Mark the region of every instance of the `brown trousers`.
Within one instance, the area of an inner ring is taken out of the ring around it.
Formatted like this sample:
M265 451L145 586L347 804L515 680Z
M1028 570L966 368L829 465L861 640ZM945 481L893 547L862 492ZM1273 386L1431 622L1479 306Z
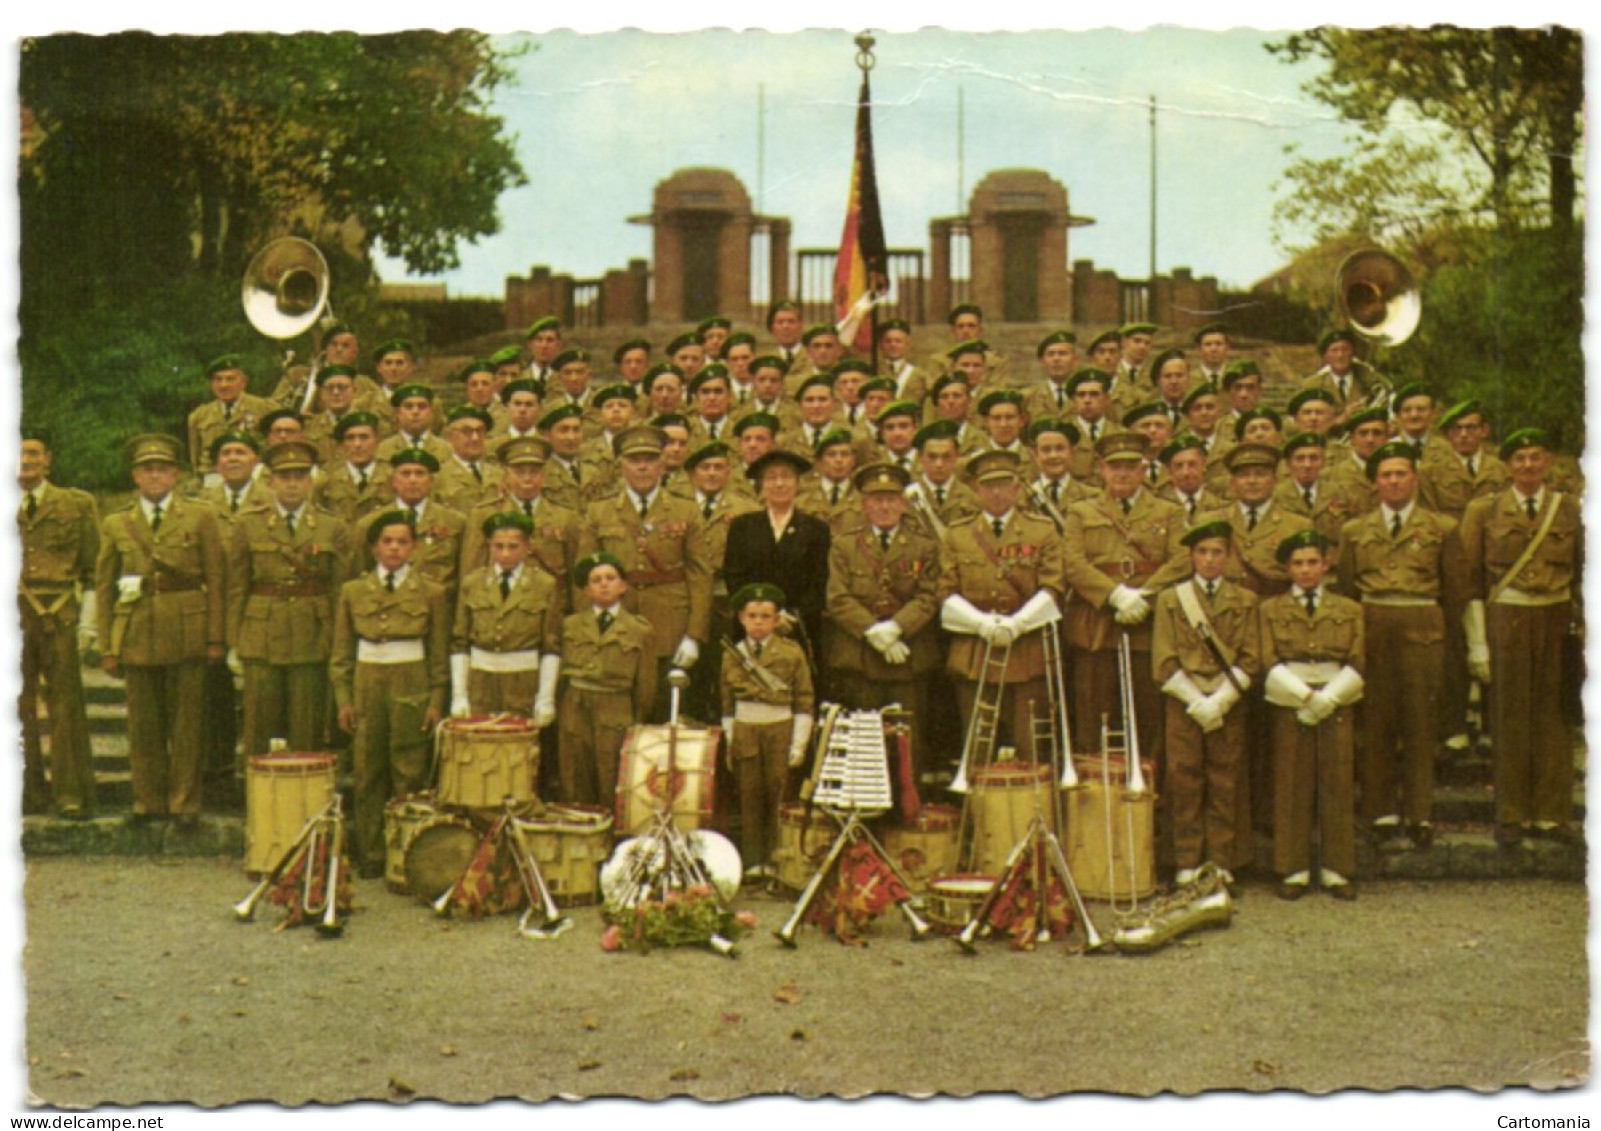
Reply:
M1434 759L1438 744L1439 704L1445 663L1443 613L1439 606L1408 608L1363 605L1367 660L1362 708L1361 814L1366 821L1397 813L1409 824L1430 820L1434 782Z
M352 745L355 797L355 854L357 861L371 865L385 862L383 818L387 802L431 788L431 736L422 728L431 697L425 661L394 664L358 663L355 670L353 703L357 717Z
M1315 728L1301 725L1293 709L1269 706L1274 772L1274 871L1282 877L1313 868L1313 836L1318 842L1317 864L1352 879L1355 869L1353 774L1354 714L1348 709L1339 710Z
M793 735L793 723L793 719L759 724L735 722L728 755L733 763L739 796L741 831L741 854L746 868L770 863L778 841L779 813L788 774L788 755Z
M1566 604L1532 607L1491 604L1487 611L1487 632L1491 656L1491 682L1488 688L1491 724L1494 735L1494 787L1497 824L1520 824L1534 821L1567 822L1573 819L1574 762L1571 736L1563 717L1560 700L1563 677L1563 651L1570 612Z
M568 686L563 690L557 722L559 733L559 767L563 801L609 807L615 802L621 754L627 730L635 722L631 691L608 692L588 691Z
M1245 703L1238 703L1229 711L1220 730L1207 734L1189 717L1183 704L1168 696L1165 706L1165 749L1167 766L1164 790L1171 822L1174 862L1178 868L1194 868L1207 861L1229 870L1247 862L1237 854L1238 796L1247 728Z
M272 738L284 738L290 751L305 752L320 751L326 748L325 724L328 717L329 688L326 663L294 664L275 664L247 659L244 665L243 713L244 753L246 758L268 752Z
M92 809L95 802L95 784L82 678L76 643L77 603L69 599L56 614L43 619L23 601L22 690L17 704L24 737L24 812L44 812L52 791L58 808ZM41 695L46 703L50 724L48 784L38 711Z
M142 815L197 815L201 809L199 764L201 747L206 660L196 659L169 665L122 665L127 691L130 770L134 795L133 812Z
M1051 708L1048 697L1046 679L1042 676L1023 682L1004 684L997 717L996 746L1013 745L1022 761L1034 761L1033 719L1036 708L1042 719L1047 716ZM955 675L953 679L964 738L970 732L978 684ZM993 702L994 688L990 686L985 694ZM968 765L969 781L974 767Z
M468 694L474 714L494 714L506 712L527 716L532 714L533 704L539 689L538 670L534 668L525 671L497 672L470 669L468 680Z

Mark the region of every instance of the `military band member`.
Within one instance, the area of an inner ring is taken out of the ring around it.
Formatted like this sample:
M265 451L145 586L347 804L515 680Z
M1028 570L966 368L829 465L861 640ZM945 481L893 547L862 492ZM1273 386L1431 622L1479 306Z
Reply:
M755 879L775 874L770 861L778 840L779 811L789 768L802 764L812 728L815 699L809 660L799 644L776 633L786 600L783 590L773 585L755 582L736 591L731 601L744 633L742 640L721 657L722 719L728 754L738 787L742 855L748 878Z
M770 307L767 317L767 327L774 340L775 348L768 352L783 359L788 370L804 361L804 352L800 344L802 329L802 318L799 304L791 300L779 300Z
M1231 883L1231 868L1251 862L1250 846L1238 844L1240 781L1246 771L1247 710L1238 704L1260 671L1256 595L1222 578L1233 529L1225 522L1214 518L1192 527L1182 537L1194 572L1190 578L1157 594L1153 617L1152 665L1154 678L1166 695L1164 741L1167 770L1163 785L1172 829L1176 885L1189 883L1202 863L1213 862Z
M960 343L949 350L947 375L957 375L963 379L967 387L970 403L975 406L982 397L991 391L1001 387L993 374L989 372L987 361L990 354L987 344L981 338Z
M376 450L377 459L393 464L393 454L404 449L420 449L428 452L440 464L452 457L452 446L431 430L435 420L434 395L429 387L419 383L407 383L395 389L390 398L395 413L396 433L383 440Z
M876 443L870 447L857 446L857 463L861 466L882 461L891 463L911 475L916 471L917 451L913 443L919 427L921 412L918 406L908 401L893 401L878 413Z
M529 716L533 727L541 730L555 720L565 585L528 559L535 528L532 518L516 510L486 516L480 528L491 561L465 575L457 602L451 643L452 716L512 713Z
M1091 340L1086 359L1087 365L1101 372L1106 378L1109 386L1113 376L1117 371L1122 352L1121 334L1115 328L1104 331Z
M440 472L433 485L432 494L442 504L464 515L480 503L494 499L499 494L502 470L498 464L486 459L486 441L493 427L492 417L485 411L470 405L458 405L450 410L444 432L452 451L451 457L441 461Z
M953 343L957 345L984 341L984 315L981 307L973 303L961 303L953 307L947 318ZM990 350L985 346L982 353L984 371L995 385L1005 385L1006 356ZM950 359L949 350L946 355L929 368L931 377L936 377Z
M913 483L908 489L908 498L915 514L937 538L942 538L945 529L960 519L976 516L982 509L974 489L959 476L961 453L959 447L960 428L955 422L940 420L923 426L914 437L914 447L918 452L917 468Z
M404 510L378 512L364 534L376 568L340 586L329 671L340 729L353 735L354 799L354 854L360 876L371 878L381 875L384 867L383 816L387 802L427 789L432 730L442 717L449 690L450 607L445 592L410 563L416 543L411 520Z
M196 473L207 477L212 470L211 449L217 436L229 431L254 431L261 417L275 407L270 400L247 392L248 378L238 355L226 354L212 361L206 368L206 376L214 398L193 410L188 417L189 458Z
M417 352L412 343L404 339L392 339L379 345L372 353L373 370L378 379L376 384L363 388L363 378L357 378L358 395L364 397L361 406L377 413L380 405L392 406L393 395L401 386L416 382L417 364ZM342 364L353 368L357 363L353 357Z
M1165 468L1159 459L1160 453L1172 439L1174 432L1171 417L1161 403L1154 401L1135 406L1124 414L1122 427L1145 438L1146 461L1144 466L1142 488L1158 492L1166 483Z
M627 729L650 712L656 695L657 655L653 648L654 626L644 617L628 610L623 603L627 590L625 564L612 554L601 551L583 556L574 567L573 580L580 597L575 597L575 611L563 621L561 643L561 708L558 716L560 777L563 799L573 802L610 805L615 795L620 754Z
M1156 324L1147 322L1131 322L1119 327L1121 355L1116 372L1117 379L1137 384L1143 383L1152 388L1156 387L1159 365L1154 362L1147 371L1145 363L1150 354L1158 328Z
M934 621L939 609L939 540L918 524L905 521L910 477L891 464L864 466L855 476L861 519L830 544L822 666L833 698L847 708L876 710L896 702L914 715L914 761L920 774L932 771L926 743L929 678L941 663L941 645Z
M1027 432L1037 470L1035 477L1026 484L1024 507L1037 511L1050 520L1060 531L1065 527L1065 514L1072 504L1098 494L1100 489L1087 482L1081 482L1070 475L1076 449L1081 440L1080 433L1071 423L1051 417L1044 417L1030 422Z
M539 421L539 430L551 452L545 467L543 492L552 502L583 514L590 500L603 496L615 482L608 473L608 466L593 457L584 455L583 410L575 404L565 403L549 409Z
M1194 383L1191 377L1188 361L1182 349L1169 349L1161 352L1152 360L1151 373L1157 395L1152 399L1163 409L1175 431L1182 427L1184 419L1183 404L1185 396Z
M492 366L498 391L503 392L507 385L514 381L521 380L530 381L543 397L544 383L539 379L528 375L523 363L523 352L521 346L510 345L492 352L486 360Z
M1285 440L1282 451L1289 474L1277 483L1272 498L1274 508L1304 517L1329 540L1333 557L1339 559L1344 524L1368 510L1366 493L1325 476L1327 449L1326 437L1315 433L1298 433Z
M593 402L602 428L598 433L584 440L580 452L580 459L586 463L592 463L603 467L606 478L614 480L617 472L614 446L617 437L634 424L636 398L630 385L619 383L601 388L594 393Z
M726 367L716 362L704 366L690 381L689 389L694 405L694 411L690 418L692 447L706 441L727 440L729 436L729 412L731 400L731 391Z
M833 379L836 398L839 402L839 424L854 431L863 421L864 412L861 400L862 387L871 376L871 368L868 363L848 357L836 364L829 373Z
M730 389L730 417L734 415L750 401L753 395L750 367L756 356L756 341L754 335L746 332L731 333L722 346L721 359L728 373Z
M260 473L260 442L253 433L241 431L229 431L214 437L209 455L218 481L202 489L196 497L214 507L225 525L233 517L253 506L271 502L272 494L269 484Z
M468 515L462 538L460 571L464 575L491 564L484 528L491 515L514 512L523 514L531 522L532 541L523 560L528 567L540 569L554 581L562 612L570 608L568 587L572 567L579 555L581 517L576 511L563 507L544 496L542 488L550 447L539 437L511 437L500 442L495 454L503 470L503 494L476 506Z
M304 435L303 418L297 410L288 408L280 408L264 414L258 421L258 428L264 448L271 447L283 442L302 439Z
M1311 528L1289 535L1278 547L1280 563L1293 581L1288 591L1260 602L1260 624L1264 691L1270 714L1274 791L1274 871L1280 878L1278 894L1286 900L1300 899L1311 886L1315 836L1319 884L1337 899L1354 900L1355 849L1353 785L1354 705L1363 695L1364 638L1362 612L1358 604L1323 587L1329 563L1327 539Z
M667 358L683 375L686 381L692 380L707 363L704 345L698 332L690 331L676 337L669 342L665 351Z
M956 438L959 450L964 458L981 450L987 445L987 436L977 423L971 388L960 372L946 374L936 380L931 394L932 414L925 412L925 421L931 423L937 420L947 420L957 426Z
M1049 418L1065 419L1073 414L1074 408L1069 383L1077 363L1076 336L1071 330L1056 330L1042 339L1035 350L1043 372L1043 381L1036 384L1028 391L1024 406L1025 413L1030 420Z
M344 416L334 428L333 437L338 446L338 458L328 466L326 477L314 487L313 500L317 506L331 511L348 524L354 524L378 510L390 507L394 499L394 490L390 483L392 467L376 458L379 424L376 415L363 411L352 411Z
M597 499L586 509L579 548L585 555L603 550L621 563L628 586L623 598L626 608L643 616L653 630L649 653L663 665L692 669L709 634L712 570L705 522L693 501L661 489L666 438L660 429L639 425L618 438L617 455L621 464L621 486L610 496ZM665 691L653 714L665 719Z
M601 427L591 385L591 359L587 350L577 347L563 349L552 361L554 377L546 383L546 395L544 402L547 409L572 404L582 410L583 433L586 438L596 435Z
M637 390L650 366L652 347L649 341L641 338L632 338L623 342L614 350L613 359L619 381L634 386Z
M199 769L205 664L225 655L224 552L218 521L210 506L175 495L180 447L173 437L146 434L129 441L128 456L138 494L132 503L108 516L103 524L96 568L96 601L103 670L124 677L127 687L130 767L136 820L172 814L187 828L197 823L201 807Z
M1262 444L1276 448L1281 447L1284 436L1284 422L1279 413L1270 408L1252 408L1241 413L1234 423L1234 438L1236 443L1246 442Z
M327 674L339 588L352 573L354 555L347 526L338 516L309 503L316 449L305 441L291 441L268 450L265 457L275 501L246 510L231 524L228 547L227 632L230 665L243 673L243 752L246 758L269 751L273 737L284 738L293 751L323 750L328 711Z
M490 416L489 434L497 439L507 428L508 416L506 406L497 395L499 388L494 368L485 358L467 362L457 374L463 384L465 405L486 413Z
M414 546L409 550L407 559L413 569L441 587L449 601L453 601L459 577L459 562L465 518L461 513L445 506L432 497L432 485L439 468L438 460L422 449L401 449L390 457L390 483L395 495L395 508L406 513L412 524ZM383 512L376 512L357 523L355 543L369 548L362 562L364 568L372 564L370 526Z
M1323 435L1329 433L1336 423L1338 407L1333 394L1320 387L1308 387L1293 395L1287 405L1287 414L1294 431L1307 432Z
M333 465L338 459L338 441L334 438L338 424L354 410L356 391L356 372L351 366L331 365L318 370L315 377L318 387L318 411L305 421L303 437L317 449L319 466Z
M1023 395L1015 389L999 389L987 394L980 400L978 408L984 423L987 439L983 450L1003 450L1015 452L1020 458L1020 474L1026 482L1038 475L1038 468L1022 434L1026 422L1023 410Z
M803 476L795 507L802 512L822 519L833 532L838 532L845 523L860 512L853 477L859 462L860 446L854 443L851 434L842 428L834 428L824 434L818 443L816 460L811 472Z
M808 326L799 337L803 354L793 362L786 378L786 392L795 399L800 400L802 383L812 377L830 377L833 368L842 357L843 347L835 327L827 323Z
M1491 728L1495 736L1494 773L1496 840L1504 846L1514 845L1525 833L1577 842L1582 834L1572 824L1573 752L1560 701L1565 658L1564 637L1577 620L1584 536L1578 500L1545 484L1552 455L1544 432L1527 427L1509 434L1498 450L1511 478L1508 488L1468 504L1459 532L1465 555L1468 604L1464 619L1469 667L1474 679L1488 687Z
M1181 402L1184 423L1176 431L1186 431L1204 441L1207 458L1207 477L1209 484L1217 491L1227 487L1228 474L1225 459L1227 452L1233 445L1234 440L1219 427L1221 407L1216 387L1206 383L1198 383L1190 388Z
M736 477L727 484L730 490L754 497L754 488L744 476L744 468L775 448L780 428L779 419L765 412L752 412L740 417L732 426L728 457L730 468Z
M96 644L97 597L94 585L100 534L94 499L86 492L49 483L53 452L49 435L40 428L23 428L18 479L22 497L17 516L22 545L18 598L22 627L22 687L18 702L24 742L23 812L30 814L44 813L52 799L59 815L74 820L89 817L95 806L95 785L79 650L89 651ZM49 784L37 709L43 698L50 722Z
M724 354L724 346L728 339L732 330L731 320L724 316L715 315L704 320L697 325L696 332L700 337L708 362L722 362Z
M798 384L795 397L798 402L801 418L800 426L787 432L779 438L779 447L810 460L815 452L819 440L834 424L837 407L830 378L824 375L812 375L805 378Z
M518 377L507 381L500 389L499 396L506 409L506 416L504 436L508 438L536 437L538 433L538 421L543 412L543 389L536 380Z
M1366 406L1375 389L1374 374L1370 367L1356 359L1355 350L1357 339L1349 330L1332 330L1322 334L1316 346L1323 363L1322 367L1301 381L1302 389L1318 389L1328 394L1331 406L1331 424L1346 424L1350 414Z
M1235 426L1241 415L1258 407L1262 393L1262 375L1256 362L1249 360L1232 361L1227 365L1219 385L1228 401L1228 409L1220 421L1226 435L1238 438Z
M1198 380L1211 384L1216 388L1224 388L1224 379L1229 367L1231 343L1229 326L1221 321L1213 321L1203 325L1193 333L1192 342L1196 349L1198 362Z
M1396 426L1394 440L1412 446L1420 461L1437 459L1449 455L1452 449L1449 443L1432 428L1435 408L1433 395L1423 383L1413 382L1397 388L1391 398L1389 406Z
M777 583L783 579L790 602L789 609L800 621L808 648L815 647L821 638L822 616L826 599L827 567L831 535L828 523L795 507L802 476L811 469L809 460L778 448L745 469L747 477L756 485L761 510L738 516L730 523L723 571L733 592L755 582Z
M555 385L556 372L555 359L563 349L562 325L559 319L553 316L542 316L531 323L526 332L524 345L527 358L525 376L532 378L553 389Z
M1335 488L1346 492L1359 506L1359 513L1364 513L1378 504L1376 490L1366 474L1367 461L1389 437L1389 423L1385 408L1376 406L1357 410L1346 418L1345 446L1329 450L1324 477Z
M679 414L667 414L651 418L650 425L660 430L666 439L662 449L663 474L661 480L661 488L670 494L685 498L693 496L693 485L684 464L689 454L690 442L690 429L688 419ZM615 488L616 476L606 484L606 494Z
M1091 367L1080 369L1069 382L1069 390L1075 411L1069 420L1079 431L1083 441L1076 448L1075 460L1072 470L1076 479L1091 480L1096 476L1096 446L1102 436L1124 430L1109 416L1111 403L1108 397L1109 378L1100 369ZM1130 407L1140 402L1130 402Z
M352 327L343 322L337 322L320 331L316 366L337 365L358 366L361 360L359 341ZM305 365L293 365L286 368L268 399L276 406L299 408L305 401L306 384L312 369ZM363 378L368 389L377 388L370 378Z
M980 514L949 526L941 538L939 594L942 626L952 633L946 667L955 683L963 731L970 734L972 714L985 673L985 657L1007 656L1007 665L999 678L1001 701L997 712L998 740L1015 747L1031 762L1034 756L1033 722L1036 702L1041 712L1048 710L1045 649L1040 630L1053 631L1065 592L1063 539L1048 521L1023 512L1018 505L1021 488L1018 457L1012 452L983 452L967 461L967 475L982 506Z
M1226 494L1216 492L1206 483L1207 455L1204 442L1192 434L1183 433L1162 448L1159 458L1167 472L1164 484L1156 491L1159 497L1181 505L1186 526L1192 526L1207 513L1227 507L1229 501Z
M784 394L784 377L787 367L781 358L764 356L753 360L751 364L751 398L730 414L736 422L744 416L754 412L766 413L777 418L784 432L801 426L802 418L798 405Z
M1219 514L1231 524L1234 532L1225 576L1262 597L1283 593L1291 583L1276 552L1284 539L1294 532L1312 527L1311 519L1273 505L1279 451L1262 444L1243 443L1230 450L1225 461L1231 476L1229 494L1234 501Z
M890 319L879 323L878 336L881 371L896 382L892 399L906 400L920 405L927 396L931 374L924 368L914 363L911 357L911 325L902 319Z
M736 472L734 455L726 444L714 441L699 446L686 457L685 464L694 503L700 510L707 529L707 543L713 575L709 641L728 639L733 622L728 600L729 592L723 570L730 524L735 517L761 509L741 469ZM707 647L698 658L685 707L695 718L712 719L722 714L717 683L722 657L717 649ZM765 413L741 419L740 426L765 419ZM759 427L751 427L752 433L766 430Z

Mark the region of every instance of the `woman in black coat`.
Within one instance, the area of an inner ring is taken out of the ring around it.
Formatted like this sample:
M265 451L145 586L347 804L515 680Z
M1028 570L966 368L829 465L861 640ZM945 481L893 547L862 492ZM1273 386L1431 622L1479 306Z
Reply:
M809 650L820 638L828 577L830 530L825 521L794 508L801 477L810 467L809 461L791 452L774 449L753 462L746 471L757 487L764 509L737 516L729 525L724 574L729 592L736 592L748 583L761 582L778 586L788 597L787 610L800 619Z

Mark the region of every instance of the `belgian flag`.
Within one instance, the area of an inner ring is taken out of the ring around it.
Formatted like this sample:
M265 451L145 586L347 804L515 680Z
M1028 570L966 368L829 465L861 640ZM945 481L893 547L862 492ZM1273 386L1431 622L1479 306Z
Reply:
M855 150L845 220L836 265L834 281L834 307L842 341L861 355L869 355L873 348L873 320L866 316L868 305L857 306L869 292L880 293L888 289L886 245L876 180L871 127L871 98L868 71L864 68L860 87L855 136Z

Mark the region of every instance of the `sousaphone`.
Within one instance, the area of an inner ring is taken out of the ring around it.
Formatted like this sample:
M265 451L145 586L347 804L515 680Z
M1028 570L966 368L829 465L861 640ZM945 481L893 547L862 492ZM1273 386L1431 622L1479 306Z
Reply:
M311 328L329 306L330 274L326 261L318 247L299 237L283 237L267 243L253 256L242 281L242 301L246 317L258 331L268 337L281 340L297 337Z
M1371 248L1354 252L1343 260L1337 272L1337 299L1339 310L1354 332L1382 347L1400 345L1415 332L1421 320L1422 304L1418 286L1410 270L1397 258L1385 252Z

